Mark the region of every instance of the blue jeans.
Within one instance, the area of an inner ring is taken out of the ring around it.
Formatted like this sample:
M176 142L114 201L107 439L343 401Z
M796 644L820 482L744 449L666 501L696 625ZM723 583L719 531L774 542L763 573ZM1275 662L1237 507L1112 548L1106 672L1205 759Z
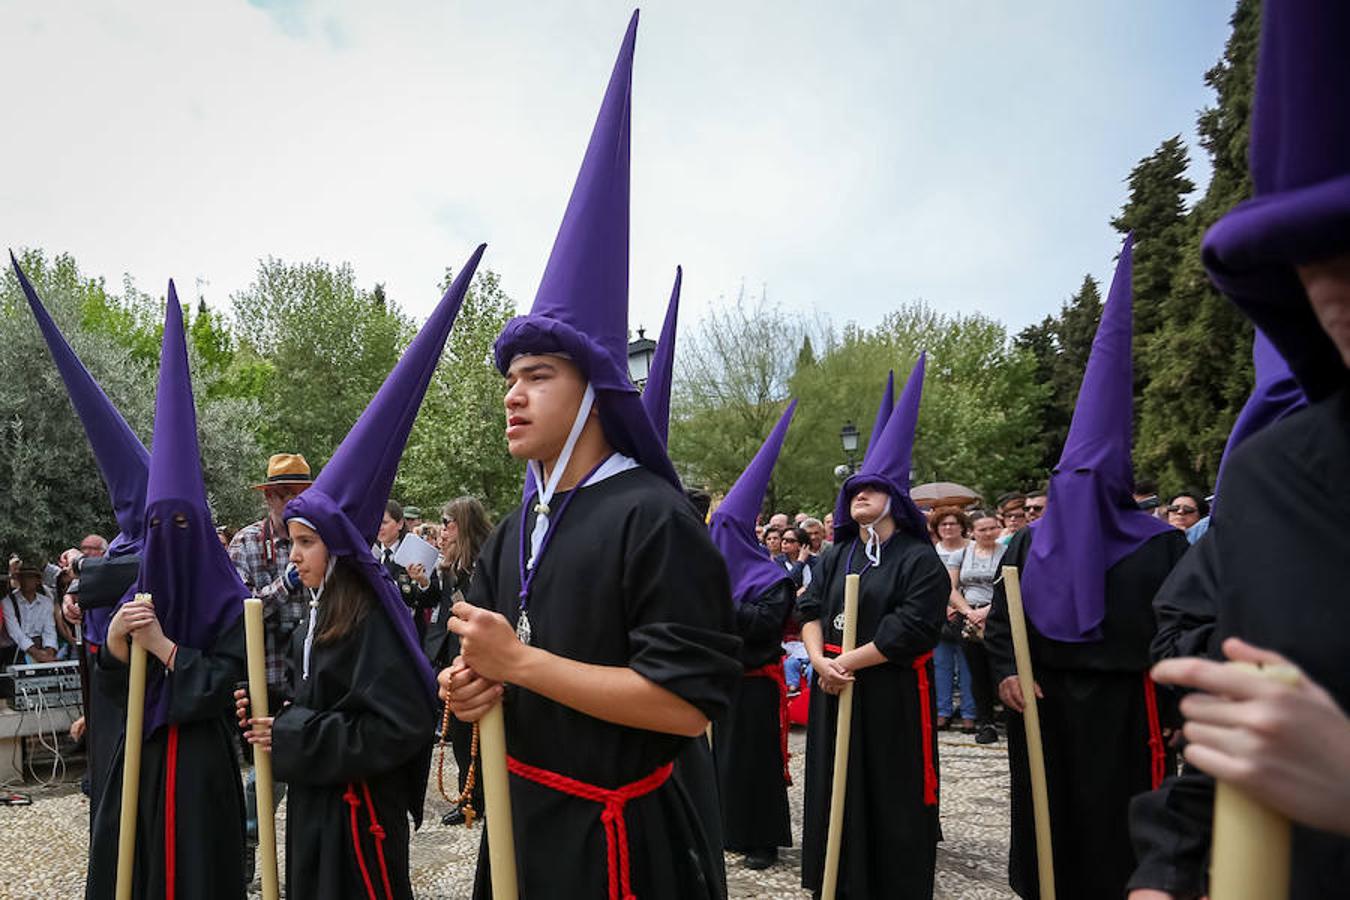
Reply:
M789 690L794 691L799 690L804 679L808 687L814 674L802 641L793 641L783 643L786 654L783 661L786 682Z
M959 682L961 707L959 711L959 717L974 721L976 717L976 707L973 693L971 689L972 679L970 670L960 644L943 640L939 642L934 651L937 703L937 715L941 717L954 717L958 714L953 707L953 680Z

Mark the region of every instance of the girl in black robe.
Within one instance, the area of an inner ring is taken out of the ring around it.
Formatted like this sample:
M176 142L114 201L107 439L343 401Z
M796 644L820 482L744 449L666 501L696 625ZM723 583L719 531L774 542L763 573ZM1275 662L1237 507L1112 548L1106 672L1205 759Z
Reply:
M806 635L812 626L823 636L826 659L838 656L842 636L845 575L861 572L857 632L858 648L871 644L886 661L854 671L853 713L837 897L931 898L933 892L937 842L939 838L937 741L934 726L936 703L932 657L945 615L951 580L929 542L897 529L880 547L880 564L871 564L861 539L854 537L829 549L821 558L819 572L797 604ZM802 885L819 896L823 876L839 698L817 684L812 686L808 724L803 842Z
M303 646L295 669L303 674L292 701L272 718L270 741L275 778L287 783L286 884L289 898L353 898L412 898L409 868L409 817L420 827L435 711L398 635L365 576L344 558L339 558L319 593L307 665ZM294 546L321 541L313 530L291 522ZM250 730L250 740L267 747L266 739Z

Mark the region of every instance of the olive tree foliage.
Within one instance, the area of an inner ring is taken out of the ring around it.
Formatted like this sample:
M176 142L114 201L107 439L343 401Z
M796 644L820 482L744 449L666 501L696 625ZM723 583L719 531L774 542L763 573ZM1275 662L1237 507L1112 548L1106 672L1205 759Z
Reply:
M15 277L7 266L0 280L0 365L6 376L0 380L0 550L51 558L86 534L93 531L111 537L117 531L106 490L83 429ZM150 447L164 300L152 298L126 280L121 296L110 292L103 280L83 276L72 256L62 254L49 259L39 250L29 250L18 257L45 305L81 360L144 443ZM242 476L240 456L253 453L256 404L241 398L203 401L219 374L206 365L194 344L188 347L199 408L199 431L209 499L219 520L244 514L244 503L231 501L233 486Z
M430 520L436 518L432 511L441 504L464 494L481 500L495 520L519 502L524 472L523 464L512 459L506 449L503 399L506 384L492 361L492 346L506 323L514 314L514 302L502 291L497 273L480 268L472 281L426 395L401 463L394 493L399 500L419 505ZM453 273L447 269L443 287L452 282Z

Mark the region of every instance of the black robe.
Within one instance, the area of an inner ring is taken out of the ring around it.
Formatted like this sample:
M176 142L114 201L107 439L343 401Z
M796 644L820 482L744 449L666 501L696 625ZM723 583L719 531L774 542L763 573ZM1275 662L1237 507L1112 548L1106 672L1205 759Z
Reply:
M1350 386L1249 438L1234 452L1225 468L1222 497L1204 541L1213 541L1213 562L1198 590L1212 602L1217 616L1207 648L1217 658L1222 640L1231 635L1284 655L1330 692L1342 709L1350 713L1350 592L1346 588L1345 561L1350 555L1350 539L1338 520L1350 506ZM1199 897L1207 888L1208 855L1213 809L1213 779L1187 766L1181 776L1136 799L1131 808L1131 830L1139 860L1129 886L1168 890L1181 900ZM1296 825L1293 830L1291 900L1344 896L1350 877L1350 839Z
M173 864L175 895L182 898L244 898L244 804L238 758L232 692L246 670L242 617L205 652L180 645L174 662L172 699L166 723L142 743L133 897L162 899L166 893L167 868ZM113 898L116 884L124 742L120 741L103 774L105 784L93 828L86 886L88 900ZM105 646L96 657L96 681L107 704L126 706L128 669ZM172 799L168 793L169 753L176 752ZM172 853L168 847L167 816L172 813L174 820ZM163 669L153 655L148 660L148 675Z
M880 566L867 568L860 582L857 634L858 647L872 641L888 661L856 672L838 888L838 897L930 898L933 892L937 842L939 838L936 703L931 652L937 644L951 588L949 576L929 542L898 531L882 546ZM839 699L812 685L808 722L805 797L802 845L802 886L819 893L823 879ZM852 539L831 547L821 558L817 575L797 603L802 622L819 621L826 645L840 645L845 575L863 570L867 562L861 542Z
M714 723L714 754L716 759L724 845L727 850L746 852L792 845L781 728L782 700L779 681L766 677L748 675L742 679L732 709L725 719ZM782 676L782 633L796 596L790 580L785 578L760 596L743 602L736 610L736 625L743 641L741 660L746 672L773 665Z
M1149 647L1156 631L1151 600L1188 547L1184 533L1178 530L1156 535L1106 571L1106 610L1101 640L1081 643L1061 642L1042 637L1028 619L1027 626L1034 677L1046 695L1038 703L1047 777L1057 897L1121 897L1135 863L1127 827L1130 797L1153 788L1155 780L1175 771L1175 755L1163 745L1162 730L1176 725L1176 715L1163 693L1148 687ZM1023 898L1039 897L1034 824L1026 739L1022 716L1009 712L1008 725L1011 798L1010 886ZM996 683L1016 674L1004 584L998 582L984 637ZM1002 561L1023 570L1034 536L1034 529L1023 529L1014 536Z
M273 771L277 780L287 782L286 891L289 899L368 898L367 877L379 897L385 897L385 873L393 898L412 898L409 867L410 814L417 826L421 821L432 741L437 722L437 705L407 659L407 648L372 592L367 596L371 606L359 625L341 640L313 644L309 678L298 681L294 702L276 714L273 731ZM376 822L385 833L381 843L371 831ZM295 670L302 673L302 661L296 661Z
M728 579L724 563L685 498L660 477L639 466L581 489L561 515L554 513L547 549L534 575L528 610L533 645L580 662L630 668L690 703L715 722L724 715L741 672ZM515 760L602 788L615 789L643 779L675 760L695 739L606 723L518 687L508 687L504 707L508 752ZM525 897L605 897L608 891L607 844L601 804L572 796L513 774L510 779L520 891ZM701 803L679 778L671 778L652 792L627 802L625 809L632 891L642 899L722 897L721 865L700 821ZM474 604L499 611L516 625L519 614L521 507L501 521L480 555L469 598ZM475 897L490 897L489 864L484 844L478 867ZM559 492L550 506L559 511L568 494ZM525 513L527 536L536 515Z

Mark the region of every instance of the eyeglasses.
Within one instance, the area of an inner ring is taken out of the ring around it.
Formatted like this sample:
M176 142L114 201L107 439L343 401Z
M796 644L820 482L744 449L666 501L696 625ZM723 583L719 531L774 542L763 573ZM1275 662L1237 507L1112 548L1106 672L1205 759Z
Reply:
M1036 504L1034 505L1028 505L1024 508L1028 514L1033 513L1042 513L1045 509L1045 504Z
M782 543L801 543L798 539L794 537L782 537Z
M954 520L950 520L939 523L938 527L960 527L961 523Z
M446 525L453 524L455 521L453 517L443 516L441 520L442 525Z
M1174 504L1175 505L1168 506L1166 510L1168 513L1172 513L1186 515L1190 515L1198 513L1197 507Z

